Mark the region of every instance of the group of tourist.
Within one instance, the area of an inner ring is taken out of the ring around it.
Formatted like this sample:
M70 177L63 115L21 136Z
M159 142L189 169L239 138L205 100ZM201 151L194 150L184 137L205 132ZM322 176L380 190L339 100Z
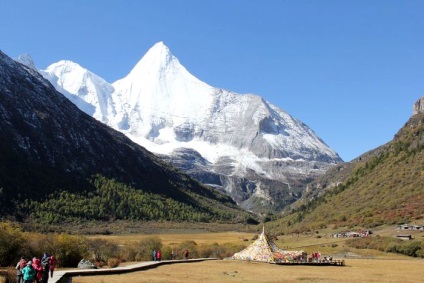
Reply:
M27 261L26 257L21 257L20 261L16 265L17 274L16 281L18 283L48 283L49 274L52 278L57 262L57 261L53 255L49 256L46 252L41 258L34 257L32 260Z
M162 257L162 253L160 249L158 250L153 250L153 261L158 261L160 262Z
M321 253L319 252L314 252L310 255L309 262L320 262L321 260Z

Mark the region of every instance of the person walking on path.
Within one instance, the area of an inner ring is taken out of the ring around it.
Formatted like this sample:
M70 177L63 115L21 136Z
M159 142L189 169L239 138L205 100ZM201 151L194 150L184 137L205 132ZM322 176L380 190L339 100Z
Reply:
M49 261L50 277L53 277L53 275L57 262L56 258L52 255L51 254Z
M37 272L36 271L33 267L31 262L30 260L22 270L23 278L23 283L33 283L34 280Z
M153 250L153 255L152 253L153 261L155 261L157 260L157 251L155 250Z
M34 258L33 261L32 267L33 265L33 267L36 271L35 281L38 283L42 282L41 281L43 268L41 264L41 262L39 258Z
M160 263L161 259L161 250L158 250L156 255L157 261L159 261Z
M184 257L187 261L189 257L189 252L190 251L186 250L184 252Z
M43 262L42 260L42 270L41 283L48 283L50 269L49 262L49 261L47 257Z
M20 260L17 264L16 267L17 273L16 282L19 283L23 282L23 278L22 269L26 267L27 262L25 258L25 257L22 256Z

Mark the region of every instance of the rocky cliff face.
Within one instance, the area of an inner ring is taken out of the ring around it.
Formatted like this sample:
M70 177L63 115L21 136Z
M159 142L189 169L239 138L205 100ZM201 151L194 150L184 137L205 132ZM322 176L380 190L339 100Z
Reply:
M417 100L417 101L413 106L413 115L421 113L424 113L424 97L421 97L421 98Z

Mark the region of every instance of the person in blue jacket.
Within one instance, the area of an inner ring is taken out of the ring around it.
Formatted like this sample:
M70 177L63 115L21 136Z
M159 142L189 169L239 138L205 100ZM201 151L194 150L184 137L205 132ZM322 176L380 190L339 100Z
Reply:
M26 266L22 269L23 281L25 283L31 283L34 281L36 273L36 270L33 268L32 263L33 262L29 261Z

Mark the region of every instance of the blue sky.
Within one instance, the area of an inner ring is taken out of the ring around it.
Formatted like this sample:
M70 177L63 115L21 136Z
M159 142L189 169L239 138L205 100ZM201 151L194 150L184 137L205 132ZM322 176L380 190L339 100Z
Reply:
M139 0L116 1L100 0L42 0L36 1L0 0L0 50L12 57L29 52L38 68L45 69L48 65L63 59L74 61L112 83L128 74L149 48L159 41L163 41L189 72L210 85L241 93L256 93L309 126L346 161L389 141L411 116L413 103L424 94L424 1L392 0L354 1L304 0Z

